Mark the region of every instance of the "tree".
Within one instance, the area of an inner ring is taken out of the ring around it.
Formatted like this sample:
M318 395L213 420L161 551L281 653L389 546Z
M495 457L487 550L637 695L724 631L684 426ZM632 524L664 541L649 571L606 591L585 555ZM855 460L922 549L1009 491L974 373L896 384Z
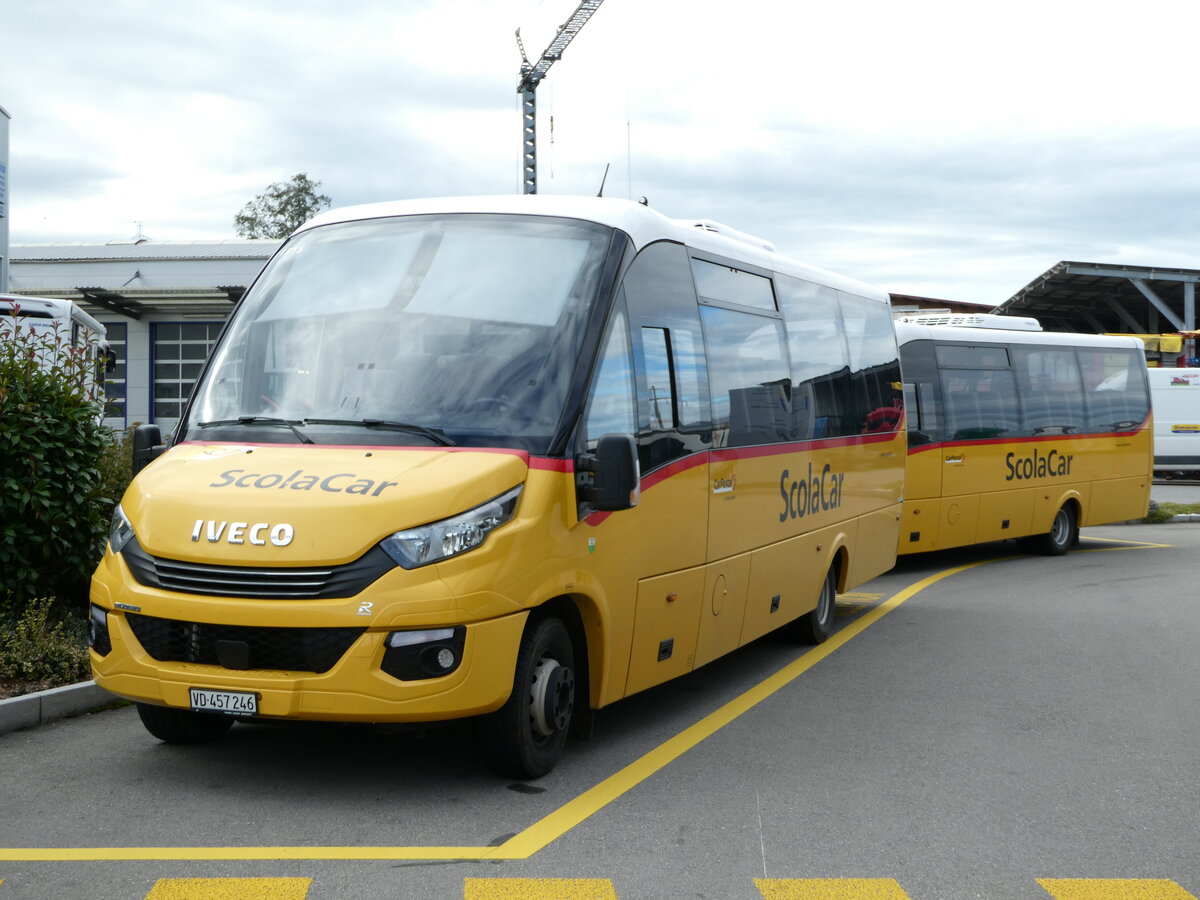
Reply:
M270 184L266 191L247 204L234 219L235 230L240 237L278 239L284 238L315 214L331 206L331 197L316 193L322 182L311 181L305 173L297 173L289 181Z

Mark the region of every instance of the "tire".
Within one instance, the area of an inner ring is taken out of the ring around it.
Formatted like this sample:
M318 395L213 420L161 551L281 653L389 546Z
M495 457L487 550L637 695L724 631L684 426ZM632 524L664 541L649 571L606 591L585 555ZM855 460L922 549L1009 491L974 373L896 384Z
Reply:
M828 571L822 583L816 608L791 623L790 630L793 637L800 642L814 645L822 643L833 633L836 609L837 566L833 565Z
M574 650L567 627L559 618L551 616L530 621L526 627L518 653L513 690L505 706L480 720L483 744L489 767L498 774L521 779L536 779L551 771L561 755L570 727L575 698Z
M186 710L139 703L135 704L143 725L149 733L160 740L170 744L197 744L212 741L224 736L233 725L233 717L215 713L200 713Z
M1061 556L1078 543L1079 529L1075 504L1067 503L1057 511L1049 532L1022 539L1018 544L1023 551L1051 556Z

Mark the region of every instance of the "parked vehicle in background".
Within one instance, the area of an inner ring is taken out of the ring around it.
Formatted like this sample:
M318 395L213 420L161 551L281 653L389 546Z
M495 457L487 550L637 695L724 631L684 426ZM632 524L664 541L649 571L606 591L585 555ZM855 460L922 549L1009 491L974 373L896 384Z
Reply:
M15 340L22 334L32 336L39 364L44 369L52 368L55 362L69 354L83 355L92 363L87 366L88 382L85 387L101 399L105 371L110 370L115 360L106 339L106 327L70 300L0 294L0 340Z
M835 596L893 567L897 543L904 454L899 367L887 293L781 257L768 244L711 222L681 222L627 201L533 195L372 205L324 213L283 244L234 312L166 451L135 478L114 518L110 544L92 582L92 661L98 684L135 701L148 731L169 742L218 738L237 716L378 722L476 718L493 766L504 774L536 778L555 765L569 729L595 709L686 673L784 625L806 642L823 641L833 629ZM152 456L157 437L149 425L135 439L140 460Z
M1148 373L1154 417L1154 471L1166 477L1200 477L1200 368L1149 368Z
M920 316L904 317L896 323L904 380L909 443L900 554L1015 538L1024 549L1059 555L1076 543L1080 526L1143 518L1147 512L1153 467L1150 398L1142 343L1137 338L1041 331L1035 320L986 315L964 324Z

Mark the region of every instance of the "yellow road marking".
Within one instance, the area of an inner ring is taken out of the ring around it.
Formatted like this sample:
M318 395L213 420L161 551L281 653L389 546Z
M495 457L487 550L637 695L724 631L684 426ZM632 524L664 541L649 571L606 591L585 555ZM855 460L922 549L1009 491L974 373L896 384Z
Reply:
M939 581L969 569L1017 557L996 557L956 566L927 577L902 590L836 632L825 643L813 648L752 688L498 846L481 847L355 846L173 847L0 848L0 861L250 860L465 860L526 859L562 835L800 676L915 595ZM1124 546L1112 549L1160 548L1172 545L1111 540Z
M760 683L659 746L510 839L490 854L490 858L525 859L544 847L758 704L784 687L890 612L927 587L950 576L984 564L987 560L958 566L927 577L903 590L835 633L824 643L813 648Z
M1120 544L1125 546L1112 548L1113 549L1135 549L1158 548L1173 548L1175 545L1154 542L1134 541L1122 539L1105 538L1088 535L1083 535L1080 540L1108 543Z
M893 878L844 879L755 879L755 884L764 900L910 900L909 896Z
M311 882L311 878L280 878L169 878L159 879L144 900L305 900Z
M594 878L466 878L464 888L464 900L619 900L610 880Z
M1165 879L1038 879L1038 883L1056 900L1197 900L1194 896L1173 881Z

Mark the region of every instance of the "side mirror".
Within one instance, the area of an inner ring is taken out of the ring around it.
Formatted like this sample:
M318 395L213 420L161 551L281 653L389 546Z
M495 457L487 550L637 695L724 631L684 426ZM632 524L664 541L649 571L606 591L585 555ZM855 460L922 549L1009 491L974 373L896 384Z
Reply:
M132 441L132 474L136 475L167 449L162 443L161 430L157 424L137 425L134 430Z
M110 348L106 348L103 352L104 362L104 372L109 375L116 369L118 359L116 351Z
M599 439L595 452L582 454L576 460L576 486L578 499L597 511L615 511L635 507L640 499L640 471L636 441L631 434L606 434Z

